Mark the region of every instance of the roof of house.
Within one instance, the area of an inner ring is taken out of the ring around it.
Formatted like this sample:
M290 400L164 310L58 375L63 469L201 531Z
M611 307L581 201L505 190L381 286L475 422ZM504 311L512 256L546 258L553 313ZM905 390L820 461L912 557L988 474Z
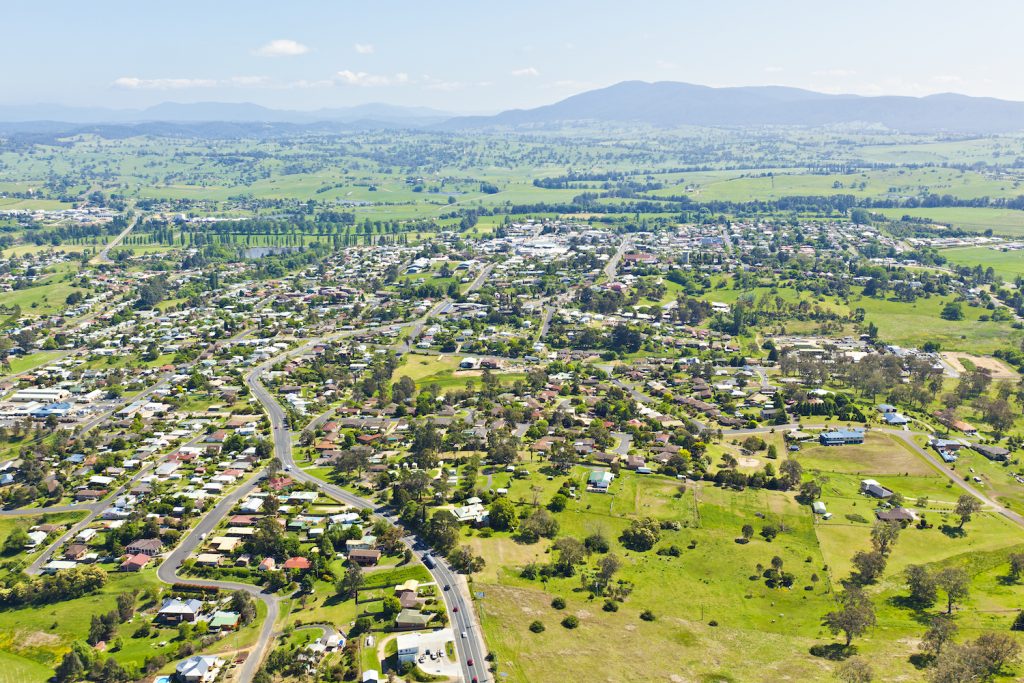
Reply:
M131 555L127 556L121 564L120 567L125 568L143 568L151 559L148 555L140 554Z
M305 557L294 557L290 558L284 562L283 567L285 569L307 569L311 566L309 560Z
M396 624L400 624L418 626L426 626L432 618L432 614L424 613L410 609L403 609L396 619Z
M145 550L154 550L159 551L163 546L162 541L158 538L144 538L142 539L138 539L134 541L127 546L128 549Z
M913 511L900 507L888 510L876 510L876 518L882 521L913 521L917 518Z
M184 601L174 598L167 598L163 603L158 613L161 614L197 614L203 605L199 599L191 599Z
M179 662L176 666L176 673L182 677L204 677L208 672L217 667L220 661L218 657L206 655L195 655Z

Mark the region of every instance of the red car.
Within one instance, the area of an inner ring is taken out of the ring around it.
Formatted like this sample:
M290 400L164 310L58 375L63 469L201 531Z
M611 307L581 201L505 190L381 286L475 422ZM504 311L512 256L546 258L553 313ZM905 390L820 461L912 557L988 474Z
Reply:
M478 683L478 679L475 675L472 679L472 683Z
M467 665L469 666L473 666L474 662L475 661L471 658L470 657L467 661Z
M457 613L459 610L458 606L454 606L452 611Z

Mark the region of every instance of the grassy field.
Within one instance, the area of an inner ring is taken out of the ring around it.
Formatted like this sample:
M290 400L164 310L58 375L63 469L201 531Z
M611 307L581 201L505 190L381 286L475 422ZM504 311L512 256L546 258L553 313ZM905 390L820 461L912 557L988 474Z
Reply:
M850 573L852 552L868 547L874 504L859 493L860 478L874 478L914 500L926 494L932 500L923 512L934 527L904 530L881 581L867 589L873 595L879 623L856 647L893 681L921 681L925 677L907 659L920 632L922 615L901 607L902 571L908 563L965 564L974 578L971 596L956 617L965 635L988 629L1005 630L1012 615L994 610L1024 597L1024 586L1007 586L999 581L1008 554L1022 538L1019 527L990 512L976 516L963 536L943 531L959 490L946 487L946 479L906 446L882 434L871 434L864 446L836 448L809 446L796 455L809 475L823 481L823 499L835 517L824 523L787 493L758 490L733 491L690 481L682 494L677 480L622 472L607 495L583 493L558 515L560 534L580 538L601 530L624 563L616 578L630 582L634 590L616 612L605 612L602 601L581 588L580 577L527 580L518 575L523 565L551 561L550 542L523 545L504 533L466 535L465 542L488 561L473 583L489 647L498 655L499 673L511 681L552 681L572 679L580 660L601 662L601 680L646 681L653 679L735 681L826 680L835 664L808 654L812 644L833 642L819 621L834 606L832 588ZM632 518L645 516L679 522L680 531L664 530L658 547L679 546L680 558L628 551L614 541ZM510 487L509 499L528 509L536 486L542 504L560 483L535 474L522 481L484 472L481 482ZM776 555L796 577L792 589L770 588L756 573L756 564L766 565ZM748 523L758 529L771 522L786 529L770 544L757 535L747 544L736 543L741 526ZM580 620L580 628L569 630L559 624L570 613ZM570 476L580 490L587 470L577 467ZM549 605L554 596L564 597L568 607L562 612ZM547 628L537 635L527 627L537 619ZM645 608L658 617L652 623L638 618ZM595 566L592 556L583 572ZM768 440L782 442L777 433Z
M1024 275L1024 252L1003 250L997 248L979 247L948 249L941 252L951 263L959 265L972 266L980 265L984 268L992 267L996 274L1001 276L1007 280L1012 280L1019 276Z
M983 232L990 229L996 234L1015 236L1024 235L1024 212L1010 209L944 207L929 209L873 209L872 211L891 218L899 218L905 215L917 218L926 218L941 224L946 224L972 232Z
M144 591L161 585L153 569L134 574L111 574L108 584L97 594L44 606L0 610L0 664L11 665L0 672L0 682L5 674L18 683L42 683L52 675L54 667L74 640L85 640L91 617L115 609L117 593L133 590ZM165 654L169 660L164 672L173 671L173 664L178 660L174 655L178 645L176 629L152 629L149 637L132 637L139 625L150 617L137 614L134 619L118 626L118 635L123 643L123 648L109 653L121 663L141 667L145 658L157 654ZM259 625L267 613L263 602L257 602L257 620L250 625L217 641L208 652L223 652L252 646L258 635ZM140 600L138 610L151 611L156 605Z
M22 356L15 356L10 358L10 374L19 374L43 366L65 354L61 351L37 351L28 355Z

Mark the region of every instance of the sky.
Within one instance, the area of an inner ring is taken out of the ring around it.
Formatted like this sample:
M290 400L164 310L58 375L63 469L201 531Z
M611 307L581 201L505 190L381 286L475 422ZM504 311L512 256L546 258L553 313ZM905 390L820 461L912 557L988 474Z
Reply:
M1024 2L979 0L966 5L960 0L759 1L619 0L408 1L404 0L176 0L169 2L106 0L4 0L4 34L0 46L0 104L57 104L135 109L163 102L252 102L280 109L314 109L376 102L429 107L460 113L482 113L547 104L579 92L627 80L680 81L715 86L786 85L833 93L924 95L943 91L1024 100L1024 43L1018 37L1024 21Z

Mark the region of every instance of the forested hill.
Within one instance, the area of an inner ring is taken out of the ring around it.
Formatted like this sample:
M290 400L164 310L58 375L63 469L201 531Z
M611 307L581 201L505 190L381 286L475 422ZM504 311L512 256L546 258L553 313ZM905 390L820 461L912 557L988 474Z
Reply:
M961 133L996 133L1024 130L1024 103L943 93L926 97L832 95L778 86L715 88L687 83L627 81L605 88L581 93L550 105L524 110L511 110L492 116L462 117L452 119L440 125L450 129L508 126L541 125L572 121L635 122L661 126L752 126L775 125L819 126L852 123L879 124L891 129L914 133L956 132Z

